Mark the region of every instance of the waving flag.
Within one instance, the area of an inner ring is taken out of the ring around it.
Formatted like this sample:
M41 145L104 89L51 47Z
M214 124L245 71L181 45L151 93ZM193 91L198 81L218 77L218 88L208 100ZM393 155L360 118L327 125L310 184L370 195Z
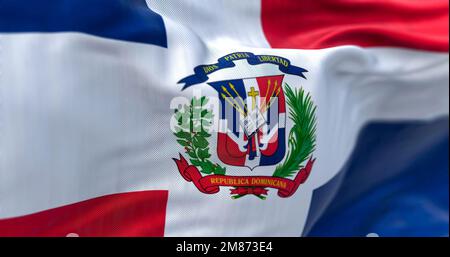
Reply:
M0 236L299 236L338 235L363 236L374 232L381 236L448 235L448 87L449 80L448 1L366 0L195 1L111 0L40 0L32 1L2 0L0 4Z

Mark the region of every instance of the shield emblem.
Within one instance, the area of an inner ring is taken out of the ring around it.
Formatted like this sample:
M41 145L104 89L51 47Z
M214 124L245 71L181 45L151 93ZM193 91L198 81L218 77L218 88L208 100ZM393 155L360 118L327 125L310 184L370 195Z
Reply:
M209 82L208 84L214 88L218 93L221 105L217 147L217 153L219 158L223 163L234 166L245 166L252 169L258 166L265 166L274 165L280 162L284 157L286 149L285 135L286 115L286 106L284 94L282 86L284 75L278 75L274 76L269 76Z

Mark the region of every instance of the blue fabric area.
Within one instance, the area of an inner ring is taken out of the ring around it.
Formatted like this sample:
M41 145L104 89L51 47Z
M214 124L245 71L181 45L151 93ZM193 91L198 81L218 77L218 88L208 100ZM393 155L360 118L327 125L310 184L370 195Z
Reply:
M303 236L365 236L370 233L377 233L380 237L393 236L449 236L449 170L448 151L449 147L448 128L448 118L425 123L414 122L406 123L374 123L367 126L361 133L353 155L347 165L336 177L314 192L312 204Z
M6 0L0 0L0 32L12 33L17 32L80 32L108 38L157 45L163 47L167 47L167 41L166 32L162 17L148 8L144 0L34 0L30 1Z

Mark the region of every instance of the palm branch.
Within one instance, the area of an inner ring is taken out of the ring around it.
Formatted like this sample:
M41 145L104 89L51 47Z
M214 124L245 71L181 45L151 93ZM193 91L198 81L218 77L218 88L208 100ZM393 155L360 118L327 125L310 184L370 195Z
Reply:
M305 91L302 89L293 89L287 84L285 84L285 94L289 108L290 106L289 117L292 121L294 125L289 133L288 142L289 149L285 161L281 164L277 166L273 175L276 177L291 177L303 167L302 165L309 157L315 149L315 145L316 119L315 114L316 108L309 93L305 95Z

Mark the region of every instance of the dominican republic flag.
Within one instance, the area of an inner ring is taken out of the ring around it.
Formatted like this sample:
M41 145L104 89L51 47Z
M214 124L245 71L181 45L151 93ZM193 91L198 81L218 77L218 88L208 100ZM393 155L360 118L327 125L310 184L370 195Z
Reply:
M449 83L449 45L448 22L449 2L445 0L414 1L404 0L248 0L34 0L30 1L0 0L0 236L368 236L448 236L449 194L448 145Z

